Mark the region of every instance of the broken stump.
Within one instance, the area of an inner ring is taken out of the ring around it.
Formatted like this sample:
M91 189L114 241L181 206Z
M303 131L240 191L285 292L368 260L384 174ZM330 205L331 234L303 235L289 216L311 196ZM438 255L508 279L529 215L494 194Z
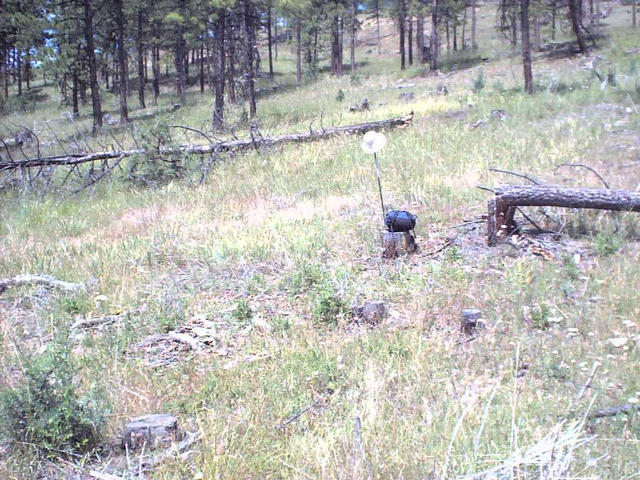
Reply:
M385 232L383 239L383 258L395 258L404 254L413 253L417 248L415 239L410 232Z
M135 418L127 425L123 441L123 446L132 452L144 448L148 449L155 449L159 447L167 447L177 440L177 418L169 414L153 414Z
M362 305L354 308L354 315L359 322L365 323L371 325L378 325L384 320L387 314L387 309L383 301L367 301Z
M461 331L466 334L472 334L481 323L482 312L478 309L473 308L471 309L462 309L461 327Z

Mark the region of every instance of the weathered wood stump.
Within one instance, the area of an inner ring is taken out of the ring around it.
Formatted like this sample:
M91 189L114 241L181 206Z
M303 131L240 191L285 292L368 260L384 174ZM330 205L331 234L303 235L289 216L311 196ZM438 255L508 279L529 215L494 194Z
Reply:
M583 188L569 188L561 186L547 185L524 186L512 185L507 185L495 188L495 197L488 201L488 217L487 224L488 246L495 246L499 239L507 237L518 227L513 218L517 207L526 206L544 206L606 210L640 212L640 193L621 190Z
M362 305L354 308L354 315L357 321L371 325L378 325L384 320L387 314L387 309L383 301L367 301Z
M471 335L481 324L482 312L478 309L462 309L461 327L461 331L466 334Z
M133 451L144 448L149 449L155 449L159 447L167 447L177 440L178 430L176 417L169 414L153 414L135 418L127 425L123 441L123 447Z
M395 258L404 254L413 253L417 248L415 239L410 232L385 232L383 239L383 258Z

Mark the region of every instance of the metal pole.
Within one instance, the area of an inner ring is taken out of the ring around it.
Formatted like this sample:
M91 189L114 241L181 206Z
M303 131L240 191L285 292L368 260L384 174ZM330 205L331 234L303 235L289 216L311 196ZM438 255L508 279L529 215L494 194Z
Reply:
M376 153L374 151L374 162L376 170L379 190L380 199L382 211L383 223L384 223L386 216L386 212L384 204L383 197L381 182L381 175L379 166Z

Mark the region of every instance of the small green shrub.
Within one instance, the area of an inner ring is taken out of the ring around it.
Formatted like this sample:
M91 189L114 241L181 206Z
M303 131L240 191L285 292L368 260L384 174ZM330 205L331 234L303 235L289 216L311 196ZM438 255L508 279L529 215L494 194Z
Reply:
M473 89L474 93L478 93L484 89L485 85L485 81L484 72L482 67L473 79Z
M544 304L539 304L541 305L537 305L531 309L531 314L532 324L533 328L540 330L545 330L549 327L549 323L550 311L548 306Z
M318 325L334 327L337 326L340 320L346 318L350 313L350 307L342 297L331 291L327 290L323 290L317 295L315 303L313 313L314 322Z
M611 255L617 252L621 245L621 240L616 236L612 234L602 232L598 234L595 238L595 248L598 254L605 256Z
M72 296L64 298L60 300L60 306L62 310L66 313L70 315L75 315L87 313L91 308L91 302L87 294L82 293Z
M242 299L236 304L236 306L232 313L233 317L240 322L247 322L251 320L253 316L253 312L250 306L246 300Z
M81 397L73 377L77 371L77 366L71 357L68 345L64 342L55 342L41 355L23 360L22 383L14 388L7 387L0 391L0 428L4 429L7 436L17 441L33 445L45 451L62 451L70 453L85 452L96 446L99 439L100 430L104 423L105 410L99 395L95 391Z
M327 282L328 277L327 273L316 264L307 262L303 262L294 272L291 276L288 282L290 291L296 294L305 292L311 290L320 285Z
M341 89L339 89L336 96L336 101L338 102L342 102L345 98L345 94L343 90Z

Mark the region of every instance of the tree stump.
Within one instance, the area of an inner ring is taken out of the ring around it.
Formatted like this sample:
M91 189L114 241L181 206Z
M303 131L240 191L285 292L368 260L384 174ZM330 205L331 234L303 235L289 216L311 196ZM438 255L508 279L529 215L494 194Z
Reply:
M482 312L478 309L462 309L461 327L461 331L464 333L469 335L473 333L475 330L481 323Z
M410 232L385 232L383 239L383 258L395 258L404 254L413 253L417 248L415 239Z
M155 449L159 447L167 447L177 440L177 419L173 416L169 414L153 414L135 418L127 425L123 441L123 446L131 451L142 449L143 445L147 449Z
M358 321L371 325L378 325L383 321L387 314L387 309L383 301L367 301L362 305L354 308L354 315Z

